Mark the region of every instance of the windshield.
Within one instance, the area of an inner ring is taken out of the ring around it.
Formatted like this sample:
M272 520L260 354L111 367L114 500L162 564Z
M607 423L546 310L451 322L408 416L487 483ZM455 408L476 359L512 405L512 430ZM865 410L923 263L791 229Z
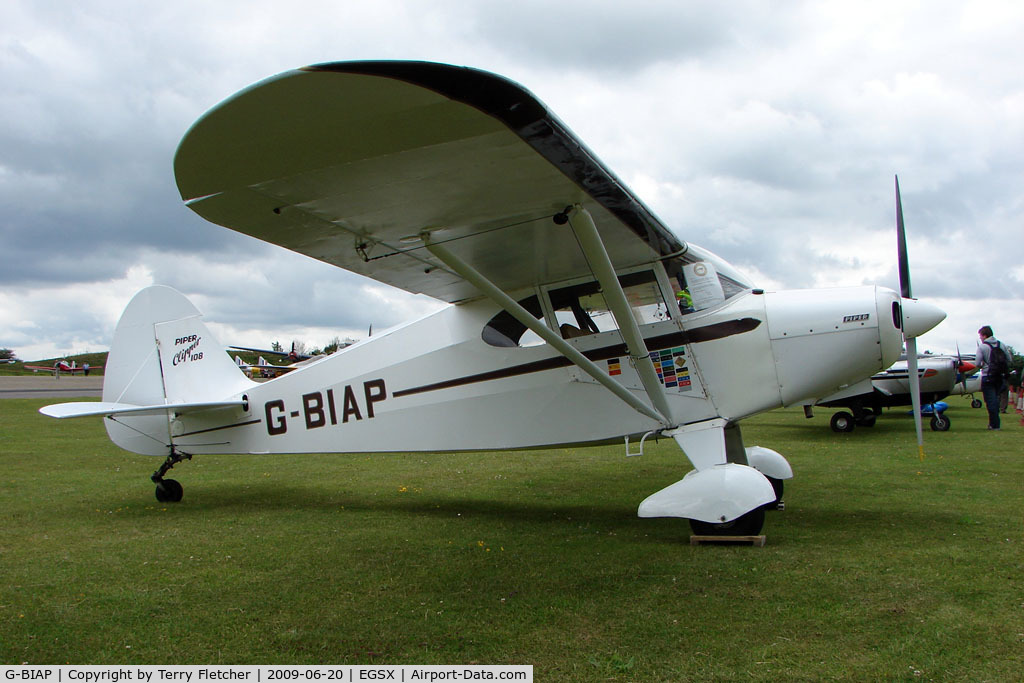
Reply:
M739 294L750 290L752 287L743 276L709 252L692 248L684 254L663 262L675 293L680 312L684 315L714 307Z

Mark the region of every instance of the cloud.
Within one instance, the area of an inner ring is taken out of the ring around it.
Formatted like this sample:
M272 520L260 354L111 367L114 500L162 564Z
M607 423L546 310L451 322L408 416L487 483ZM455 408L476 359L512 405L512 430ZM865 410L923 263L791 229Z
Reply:
M24 360L35 360L83 352L106 350L121 312L136 291L153 283L152 275L144 265L129 269L121 278L103 282L79 283L58 283L47 286L15 287L4 288L4 305L0 307L0 347L11 348Z
M1024 283L1016 250L1024 201L1024 77L1021 73L1024 7L1009 1L896 5L874 0L853 5L810 3L543 2L481 3L464 1L351 3L313 2L295 6L258 2L136 4L102 1L61 6L14 1L0 7L0 286L4 287L0 345L70 350L80 345L100 347L134 285L148 278L180 288L233 336L285 329L313 335L378 328L431 307L416 298L207 224L180 203L171 167L176 144L192 122L222 99L263 78L304 64L347 59L395 58L443 61L494 70L522 83L548 104L680 237L716 252L769 288L895 283L893 174L901 177L916 294L957 307L935 333L936 345L951 346L957 337L974 338L972 316L1006 315L1007 340L1024 335L1018 315ZM104 305L89 306L83 296L98 296Z

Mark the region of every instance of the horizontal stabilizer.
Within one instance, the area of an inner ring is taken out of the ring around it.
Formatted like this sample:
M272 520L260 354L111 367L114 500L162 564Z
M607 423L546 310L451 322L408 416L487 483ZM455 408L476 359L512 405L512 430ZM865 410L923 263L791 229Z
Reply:
M193 412L204 410L212 410L230 408L244 408L247 402L239 399L231 401L185 403L174 403L143 406L125 403L103 402L77 402L56 404L47 406L40 409L40 413L58 419L81 417L110 416L127 414L142 415L150 415Z

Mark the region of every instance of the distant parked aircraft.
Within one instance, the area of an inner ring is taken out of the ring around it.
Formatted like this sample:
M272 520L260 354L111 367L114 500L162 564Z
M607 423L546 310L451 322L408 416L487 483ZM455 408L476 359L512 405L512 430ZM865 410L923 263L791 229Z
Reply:
M76 361L58 360L51 366L42 366L25 364L24 367L35 371L44 371L51 372L56 376L62 373L74 374L79 372L86 374L91 371L103 369L103 366L92 366L86 363L82 366L78 366Z
M817 401L814 405L828 407L843 407L849 410L835 413L829 423L835 432L851 432L856 426L873 427L876 419L885 407L912 405L912 391L907 360L905 356L888 368L872 376L870 380L850 387L836 394ZM917 372L920 382L920 396L922 404L931 404L953 393L962 374L970 372L975 367L956 356L948 355L921 355L918 360ZM930 427L935 431L947 431L950 426L949 418L940 410L931 412Z

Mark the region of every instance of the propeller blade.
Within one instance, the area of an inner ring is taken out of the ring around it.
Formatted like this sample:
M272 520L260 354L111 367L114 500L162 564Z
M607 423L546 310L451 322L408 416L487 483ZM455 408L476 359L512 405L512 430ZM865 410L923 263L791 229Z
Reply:
M912 298L909 268L909 263L905 231L898 176L895 177L896 204L897 235L899 283L902 298Z
M915 337L908 337L906 343L909 382L919 453L919 458L924 461L920 384L920 379L918 373L917 345Z
M956 368L961 380L962 390L962 395L966 396L967 392L966 371L964 370L964 366L959 347L958 342L956 343L957 359L957 364Z
M895 176L896 212L899 280L902 300L901 305L902 328L906 345L908 372L912 405L920 460L924 460L923 437L921 408L920 379L918 373L918 363L916 337L916 326L908 332L908 307L911 303L912 297L906 236L898 177ZM922 307L920 302L913 301L915 307ZM924 330L929 329L934 325L927 325Z

